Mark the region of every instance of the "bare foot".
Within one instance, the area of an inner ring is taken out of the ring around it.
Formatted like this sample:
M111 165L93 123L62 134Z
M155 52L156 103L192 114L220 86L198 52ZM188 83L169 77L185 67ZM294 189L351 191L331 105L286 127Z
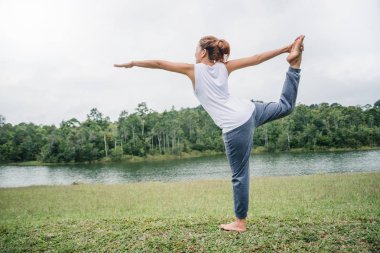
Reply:
M230 231L245 232L247 230L246 227L246 219L240 219L236 218L236 221L233 222L228 224L222 224L218 227L221 228L223 230Z
M287 58L287 60L293 69L294 68L300 68L300 66L302 59L303 43L304 35L302 35L298 37L294 43L294 44Z

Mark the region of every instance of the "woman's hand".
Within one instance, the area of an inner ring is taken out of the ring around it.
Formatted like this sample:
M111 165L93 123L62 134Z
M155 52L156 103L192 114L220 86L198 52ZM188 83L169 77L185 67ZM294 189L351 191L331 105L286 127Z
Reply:
M286 50L285 51L286 53L290 53L294 45L294 41L293 43L288 45L287 47L286 45Z
M132 62L121 64L114 64L114 67L120 67L129 68L133 67L133 62L131 61Z

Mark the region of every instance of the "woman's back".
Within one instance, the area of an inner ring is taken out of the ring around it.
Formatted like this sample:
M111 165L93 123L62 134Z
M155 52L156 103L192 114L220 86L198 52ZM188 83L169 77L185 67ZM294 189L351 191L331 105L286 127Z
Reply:
M254 103L247 99L231 96L228 89L228 72L224 63L216 62L214 65L210 66L203 63L199 63L194 65L195 86L194 93L204 109L206 110L216 124L221 128L223 133L227 132L245 123L251 116L255 108Z

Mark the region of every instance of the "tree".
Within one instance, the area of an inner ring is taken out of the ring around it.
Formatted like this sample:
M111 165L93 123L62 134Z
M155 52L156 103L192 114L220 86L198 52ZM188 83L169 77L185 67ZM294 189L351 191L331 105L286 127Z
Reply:
M2 115L0 113L0 126L1 128L4 124L5 126L6 120L6 118Z
M109 156L112 160L119 160L124 154L128 155L145 156L149 154L179 154L196 150L202 151L211 150L224 152L224 144L220 129L214 123L202 106L177 110L173 109L160 113L150 110L143 101L138 104L135 113L130 114L126 111L121 112L117 121L112 122L95 108L92 109L83 123L74 118L60 123L59 127L51 126L38 126L31 123L23 123L13 126L9 123L5 123L5 118L0 115L0 162L12 161L40 160L47 162L74 162L93 161ZM330 104L323 103L310 105L297 105L293 113L286 117L266 124L256 129L254 147L265 147L269 151L287 150L295 148L318 149L369 146L380 146L380 106L343 106L336 103Z
M376 108L380 107L380 99L378 100L374 103L374 107L378 107Z
M110 119L107 115L107 117L103 117L103 114L96 109L98 108L93 108L87 116L87 121L90 127L91 125L94 131L98 130L101 134L103 138L105 156L108 157L108 151L109 147L108 146L106 134L106 130L108 127L110 123Z
M140 121L141 125L141 129L142 135L141 133L142 139L144 135L144 131L146 118L147 115L152 112L147 106L145 102L140 102L142 103L139 103L137 108L136 109L136 114L138 117Z

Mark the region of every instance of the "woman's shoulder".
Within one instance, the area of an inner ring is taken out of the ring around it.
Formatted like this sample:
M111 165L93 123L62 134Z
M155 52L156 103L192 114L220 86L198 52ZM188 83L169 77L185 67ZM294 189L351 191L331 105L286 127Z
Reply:
M212 65L208 65L204 63L200 62L201 63L195 63L194 66L194 70L198 70L202 71L211 72L209 71L214 72L216 70L222 70L228 72L226 64L222 62L217 62Z
M222 67L226 68L226 63L222 62L218 62L218 64Z
M219 62L215 64L219 64L218 65L221 70L222 68L224 72L225 71L227 74L228 76L228 70L226 64L227 63L221 62Z
M201 62L199 63L194 64L194 66L198 66L200 67L213 69L214 68L226 68L226 63L221 62L217 62L212 65L208 65L204 63Z

